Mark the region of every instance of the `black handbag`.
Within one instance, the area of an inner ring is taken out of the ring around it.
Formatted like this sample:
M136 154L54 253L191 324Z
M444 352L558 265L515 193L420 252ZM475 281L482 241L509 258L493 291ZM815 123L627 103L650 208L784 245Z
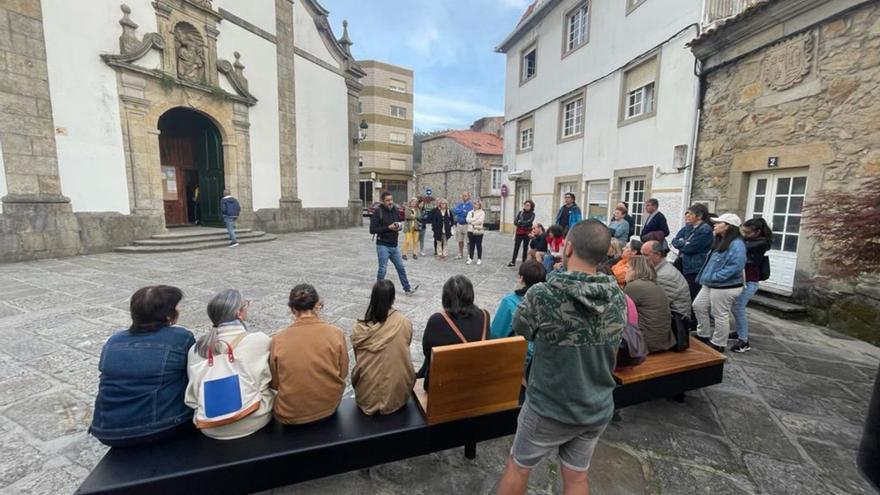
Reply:
M676 344L672 350L676 352L681 352L689 348L689 343L690 333L689 329L690 325L690 319L674 311L672 314L671 330L676 339Z

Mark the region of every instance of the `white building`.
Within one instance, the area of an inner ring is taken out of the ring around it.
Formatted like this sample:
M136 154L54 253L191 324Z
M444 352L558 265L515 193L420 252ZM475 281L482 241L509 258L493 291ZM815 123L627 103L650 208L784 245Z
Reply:
M532 4L512 32L495 50L506 55L504 163L513 200L506 201L505 220L507 229L523 200L531 198L536 204L537 221L551 225L566 192L574 192L585 216L608 220L617 201L624 201L641 229L644 200L657 197L673 234L681 226L692 157L699 81L694 74L694 57L686 45L698 32L702 4L691 0L538 0Z
M273 232L359 224L360 220L357 153L357 102L364 73L351 57L347 31L337 40L328 24L328 13L314 0L125 0L28 0L0 3L0 59L10 61L0 66L4 97L0 112L0 196L4 197L0 225L0 261L103 251L164 230L166 226L195 223L218 224L220 194L228 187L242 204L241 224Z

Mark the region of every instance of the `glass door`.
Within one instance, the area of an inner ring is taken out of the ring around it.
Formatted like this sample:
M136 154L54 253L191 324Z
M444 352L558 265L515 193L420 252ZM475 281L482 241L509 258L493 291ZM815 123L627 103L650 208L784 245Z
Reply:
M633 178L626 178L621 181L621 201L626 204L629 213L634 219L635 225L635 234L640 235L643 224L644 216L645 186L646 181L644 177L635 177Z

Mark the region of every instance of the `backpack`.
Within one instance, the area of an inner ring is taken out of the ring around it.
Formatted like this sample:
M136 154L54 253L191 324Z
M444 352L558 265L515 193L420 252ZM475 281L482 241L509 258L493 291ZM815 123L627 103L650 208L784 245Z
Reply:
M198 408L195 415L196 427L200 429L217 427L233 423L251 414L259 409L261 402L261 392L256 383L234 356L234 348L247 334L242 334L231 344L222 340L218 341L227 349L225 354L214 356L212 347L208 349L208 358L197 367L197 376L202 376L198 391Z
M628 295L624 295L626 300L627 308L627 321L620 344L617 356L617 366L634 366L640 364L646 359L648 352L643 336L638 326L638 314L635 304Z

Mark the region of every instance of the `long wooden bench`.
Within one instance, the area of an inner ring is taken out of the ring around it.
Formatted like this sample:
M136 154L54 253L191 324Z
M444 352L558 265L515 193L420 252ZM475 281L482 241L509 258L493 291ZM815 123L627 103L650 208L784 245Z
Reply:
M520 381L525 344L520 337L437 348L432 356L430 394L423 393L419 386L403 409L389 416L367 416L362 414L352 398L343 400L335 415L320 423L298 426L285 426L275 423L245 438L227 441L212 440L197 433L170 443L146 448L111 449L78 489L77 494L140 494L249 493L463 446L467 457L476 456L476 443L514 434L519 410ZM636 367L614 372L619 384L614 394L616 407L620 408L661 397L673 397L687 391L721 382L725 357L692 338L690 350L680 353L662 353L649 356L646 362Z

